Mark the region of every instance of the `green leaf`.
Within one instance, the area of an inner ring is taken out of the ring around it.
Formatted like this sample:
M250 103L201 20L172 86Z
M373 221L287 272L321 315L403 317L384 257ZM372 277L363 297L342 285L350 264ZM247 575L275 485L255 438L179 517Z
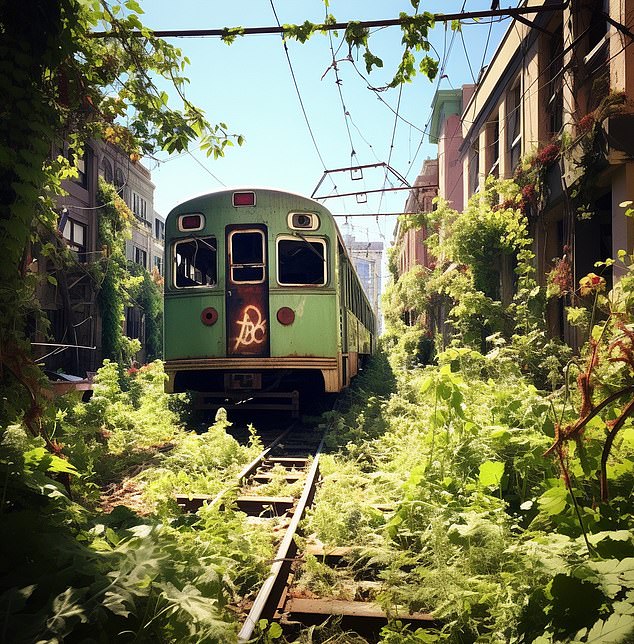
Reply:
M547 514L552 516L562 513L566 508L568 500L568 492L565 487L561 486L559 487L553 487L542 494L538 499L538 503L541 509Z
M144 12L141 6L135 1L137 0L126 0L124 4L129 9L139 14L143 14Z
M481 464L479 470L479 483L484 487L499 487L504 473L505 466L503 462L488 461Z
M68 621L75 618L79 618L80 622L87 623L88 619L84 609L78 601L85 593L81 590L72 588L68 588L53 600L52 609L52 615L47 621L47 627L54 633L67 634L69 628Z
M51 460L48 466L48 470L47 471L55 473L67 473L77 475L79 474L78 470L68 461L59 457L55 455L51 455Z
M426 377L423 381L420 387L420 394L423 395L428 391L433 383L433 379L430 377Z
M631 641L631 637L634 633L634 616L626 614L613 614L607 620L597 622L589 632L585 641L590 644L614 644Z
M268 631L268 636L272 639L277 639L281 637L283 633L282 627L277 623L272 623L269 628Z

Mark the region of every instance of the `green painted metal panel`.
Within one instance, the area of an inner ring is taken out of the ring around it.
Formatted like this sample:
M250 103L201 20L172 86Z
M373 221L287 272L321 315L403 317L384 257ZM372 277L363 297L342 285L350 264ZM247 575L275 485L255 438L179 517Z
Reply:
M322 291L294 289L281 291L270 291L271 339L271 356L303 356L336 357L338 344L338 309L336 296L334 290ZM293 324L286 326L279 323L276 316L277 312L282 307L289 307L296 313Z
M164 317L166 322L164 332L165 360L196 358L208 356L225 357L224 294L221 290L213 293L173 296L165 299ZM218 320L211 326L204 325L200 317L206 307L213 307L218 313Z

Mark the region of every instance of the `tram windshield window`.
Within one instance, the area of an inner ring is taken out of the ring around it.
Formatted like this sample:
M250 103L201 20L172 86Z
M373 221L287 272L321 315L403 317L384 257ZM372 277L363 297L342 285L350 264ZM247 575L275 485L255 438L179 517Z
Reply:
M324 285L326 282L325 241L307 238L300 239L279 239L277 247L278 269L278 282L282 285Z
M217 245L215 237L204 237L176 242L174 254L175 261L174 266L175 286L179 288L202 286L215 286L217 282Z
M265 272L264 255L264 237L263 232L250 230L251 231L236 231L232 232L230 238L231 242L231 281L238 283L259 283L264 281Z

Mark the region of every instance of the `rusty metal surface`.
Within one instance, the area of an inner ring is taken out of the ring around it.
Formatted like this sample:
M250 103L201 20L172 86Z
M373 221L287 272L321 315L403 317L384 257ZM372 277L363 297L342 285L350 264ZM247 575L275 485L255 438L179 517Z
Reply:
M267 357L270 353L269 295L266 233L266 225L232 225L226 227L227 252L226 261L226 322L227 356ZM244 259L237 256L234 245L241 234L245 235L261 233L263 245L261 257L249 258L253 262L243 263ZM246 283L236 278L239 271L258 271L262 271L262 280L257 283Z
M187 370L222 369L230 369L237 371L244 369L334 369L338 368L338 357L290 356L283 356L281 357L253 358L202 358L169 360L165 362L165 369L166 373Z

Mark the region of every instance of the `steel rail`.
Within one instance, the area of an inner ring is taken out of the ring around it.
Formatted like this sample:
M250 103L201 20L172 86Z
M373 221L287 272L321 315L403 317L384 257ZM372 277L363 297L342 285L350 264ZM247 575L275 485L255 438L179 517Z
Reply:
M244 467L242 471L238 475L238 480L241 484L249 475L253 473L262 462L269 454L287 435L291 430L295 428L298 423L294 422L249 464Z
M281 573L283 569L289 569L297 547L294 541L294 537L305 510L311 504L315 491L315 484L319 475L319 458L326 438L322 438L315 455L302 495L299 500L288 528L275 556L270 573L262 586L250 611L238 635L238 642L243 644L249 641L257 624L264 614L270 617L275 613L280 596L273 591L281 591L285 586L288 575L284 578Z
M264 450L250 463L245 466L237 476L238 485L241 485L248 476L253 473L269 454L287 435L298 423L294 422ZM216 494L216 495L208 504L212 506L216 504L233 488L231 487L227 487Z
M237 484L242 485L247 477L251 475L273 450L278 446L280 442L297 424L297 421L290 425L265 449L252 460L249 464L244 466L237 477ZM224 488L213 497L204 495L204 497L193 495L189 498L204 499L211 507L220 502L228 492L235 488L232 486ZM180 497L184 498L185 495L176 495L177 501Z

